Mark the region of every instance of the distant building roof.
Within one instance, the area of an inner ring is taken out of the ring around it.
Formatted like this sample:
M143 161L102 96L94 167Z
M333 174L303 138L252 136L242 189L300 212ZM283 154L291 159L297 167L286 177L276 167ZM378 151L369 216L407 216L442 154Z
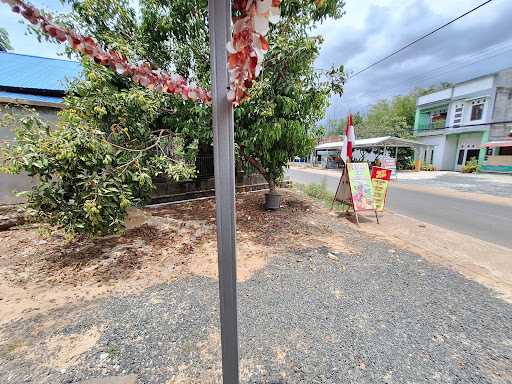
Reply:
M11 103L16 104L21 104L37 106L44 106L58 108L62 108L63 101L63 97L47 96L41 95L37 95L22 93L8 92L0 90L0 104L7 104Z
M82 71L82 67L80 63L73 61L18 54L7 52L0 52L0 89L10 88L23 90L23 93L27 90L53 91L57 93L64 93L66 89L66 84L68 80L72 80L78 77Z

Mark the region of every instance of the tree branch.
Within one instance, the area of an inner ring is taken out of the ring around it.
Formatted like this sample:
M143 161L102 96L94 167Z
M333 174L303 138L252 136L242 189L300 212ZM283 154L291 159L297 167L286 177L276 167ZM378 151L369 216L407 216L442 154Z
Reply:
M274 180L271 178L267 171L266 171L258 160L251 156L246 154L244 150L245 145L240 145L240 151L242 155L246 160L247 161L256 168L256 169L265 179L268 182L270 191L275 191L276 187Z

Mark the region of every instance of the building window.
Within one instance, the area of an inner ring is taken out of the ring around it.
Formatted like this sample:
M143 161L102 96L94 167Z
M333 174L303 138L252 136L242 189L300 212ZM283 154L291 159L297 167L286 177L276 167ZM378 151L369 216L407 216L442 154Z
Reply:
M483 114L484 104L480 103L481 104L473 104L472 107L471 112L471 116L470 120L473 121L480 120L483 118Z
M431 127L436 129L440 129L445 128L446 124L447 112L446 108L442 110L436 111L431 112L430 117L431 121L430 122Z
M478 161L480 150L478 149L469 149L471 150L467 150L466 157L466 165L469 161L474 160Z
M505 156L512 156L512 146L508 146L506 147L500 147L500 149L499 154Z
M457 163L458 165L462 165L463 163L465 151L466 150L463 149L459 150L459 151Z

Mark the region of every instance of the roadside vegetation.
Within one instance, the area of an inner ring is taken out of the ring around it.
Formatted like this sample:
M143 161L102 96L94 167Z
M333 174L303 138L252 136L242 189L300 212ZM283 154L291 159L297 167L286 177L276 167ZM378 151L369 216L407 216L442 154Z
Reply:
M325 207L330 209L332 206L334 211L339 212L346 212L350 207L347 205L340 202L336 202L332 205L334 196L334 193L327 190L325 184L312 183L312 184L293 183L293 189L297 190L323 204Z
M369 107L368 112L364 115L358 112L352 114L354 127L357 133L357 138L362 139L376 137L391 136L409 139L413 138L413 129L415 121L416 105L416 101L417 97L439 90L450 87L451 83L443 83L426 88L418 88L413 90L406 95L400 95L387 99L381 100ZM414 151L410 148L399 148L397 156L397 165L398 169L414 169ZM323 127L326 135L338 135L343 136L347 122L346 118L339 120L329 120ZM378 156L384 155L383 149L368 149ZM363 161L363 159L356 159L356 161Z
M479 172L479 164L477 159L473 157L467 162L466 163L462 169L462 172L465 173L475 173Z
M359 113L353 113L353 123L357 133L358 138L366 138L386 136L393 136L403 138L412 138L415 119L417 97L439 90L450 87L451 83L443 83L426 88L418 88L413 90L406 95L399 95L386 99L381 100L370 106L366 115ZM324 127L326 133L331 134L343 135L343 132L346 125L346 118L339 120L330 120Z

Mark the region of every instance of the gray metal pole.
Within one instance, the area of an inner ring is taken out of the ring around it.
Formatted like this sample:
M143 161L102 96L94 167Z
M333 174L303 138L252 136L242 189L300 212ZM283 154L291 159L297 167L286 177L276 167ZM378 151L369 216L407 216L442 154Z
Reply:
M223 384L239 384L238 332L237 311L236 267L236 247L235 188L234 130L233 113L233 108L227 97L229 83L227 65L227 51L226 44L231 38L231 0L209 0L209 21L213 117L213 134L214 156L217 236L219 279L220 313L222 355L223 377Z

